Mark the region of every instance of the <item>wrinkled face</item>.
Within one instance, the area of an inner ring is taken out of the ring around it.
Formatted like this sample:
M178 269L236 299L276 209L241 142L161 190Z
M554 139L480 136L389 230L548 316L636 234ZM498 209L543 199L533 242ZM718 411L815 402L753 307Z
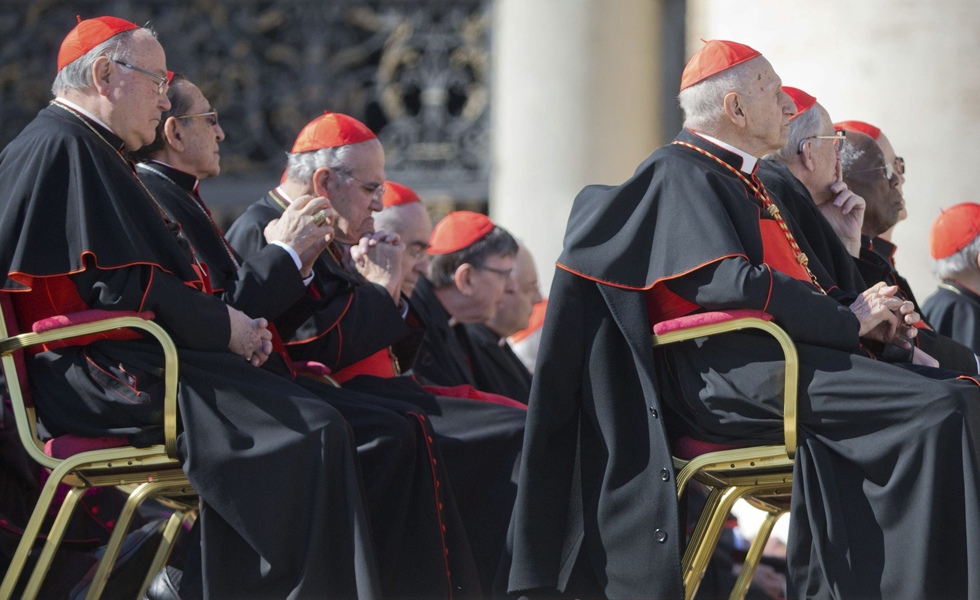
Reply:
M837 179L837 166L840 159L838 151L834 148L834 141L829 139L811 139L806 142L809 146L810 156L814 166L813 181L814 189L828 189ZM835 135L833 124L828 112L821 105L817 104L810 110L818 110L821 114L821 128L818 135L825 136L831 136Z
M171 107L165 91L161 95L158 91L159 80L139 71L110 62L108 99L112 107L108 118L115 133L122 139L129 150L136 150L154 141L162 113ZM165 53L161 45L151 35L140 32L134 35L132 49L122 61L165 78L167 74Z
M220 172L219 142L225 138L222 128L215 117L196 116L188 118L176 119L176 129L184 148L181 157L184 161L183 166L191 170L187 171L200 179L217 176ZM192 101L186 115L196 115L211 112L212 107L196 85L186 81L178 83Z
M483 268L475 268L471 280L473 293L468 297L474 311L480 317L474 322L487 322L493 317L502 304L505 292L514 290L514 282L512 274L515 258L496 255L488 257Z
M870 137L864 136L869 141L860 147L865 153L854 165L852 171L847 174L845 180L851 190L865 199L866 207L862 231L871 237L879 235L894 226L898 221L900 212L904 207L904 202L898 187L898 177L893 174L890 180L887 176L884 156Z
M428 271L429 257L427 251L433 227L431 219L425 206L420 201L388 208L384 212L393 211L398 225L392 228L394 232L399 234L407 250L402 256L402 271L404 275L401 289L404 294L410 297L416 285L420 275L426 275Z
M897 188L900 194L903 190L903 185L905 180L904 175L904 161L900 162L890 142L883 132L877 140L878 145L882 152L885 161L893 165L894 171L898 179L898 184ZM904 203L899 215L899 221L903 220L908 216Z
M754 68L749 75L749 82L739 91L740 105L746 120L745 133L762 149L755 152L759 157L782 148L788 143L789 119L796 111L792 98L781 89L782 83L770 64L764 57L752 59Z
M503 337L507 337L528 327L534 305L543 300L539 287L537 274L533 260L527 249L521 246L515 259L512 277L514 281L513 290L505 293L500 307L488 325L492 329Z
M322 189L320 177L315 176L316 192L328 198L337 215L334 226L337 241L349 244L355 243L362 237L375 232L373 213L383 210L382 195L382 187L386 179L384 168L385 159L381 144L376 139L354 145L347 156L349 172L331 172L326 182L326 188Z

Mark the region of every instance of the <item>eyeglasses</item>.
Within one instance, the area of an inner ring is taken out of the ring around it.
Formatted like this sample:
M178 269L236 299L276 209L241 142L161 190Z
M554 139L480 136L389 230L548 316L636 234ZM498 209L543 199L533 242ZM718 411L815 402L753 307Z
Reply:
M173 117L176 119L187 119L199 117L207 117L211 126L214 127L218 125L218 110L213 110L208 112L187 115L177 116Z
M514 268L508 269L499 269L486 266L482 266L480 267L475 267L479 270L487 271L502 275L505 279L509 279Z
M159 81L157 88L158 94L164 94L169 88L169 72L167 78L119 60L114 60L113 62L147 75Z
M378 184L365 182L355 177L349 173L342 173L347 177L360 185L372 195L372 200L376 201L381 199L386 190L386 186L382 183Z
M863 173L879 171L883 170L886 180L892 181L896 176L897 171L895 169L892 163L885 163L884 165L872 168L853 171L849 172L848 176L859 173Z
M901 175L905 175L905 162L903 157L896 156L894 163L894 168L897 173Z
M846 138L846 132L843 130L839 130L833 136L819 135L810 136L800 141L798 149L798 154L802 154L804 144L807 140L814 139L824 139L833 140L833 144L835 151L839 152L843 150L843 145Z

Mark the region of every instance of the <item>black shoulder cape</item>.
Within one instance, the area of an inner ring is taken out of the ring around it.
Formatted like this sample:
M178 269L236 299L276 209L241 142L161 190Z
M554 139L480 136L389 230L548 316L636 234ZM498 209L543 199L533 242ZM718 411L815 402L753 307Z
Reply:
M33 278L63 275L84 271L84 256L90 256L101 270L141 264L154 265L189 282L201 280L188 259L189 248L182 247L170 230L162 212L140 183L131 166L119 152L122 142L118 137L77 113L53 102L14 140L0 154L0 179L7 183L0 205L0 272L4 273L3 291L23 291L31 289Z

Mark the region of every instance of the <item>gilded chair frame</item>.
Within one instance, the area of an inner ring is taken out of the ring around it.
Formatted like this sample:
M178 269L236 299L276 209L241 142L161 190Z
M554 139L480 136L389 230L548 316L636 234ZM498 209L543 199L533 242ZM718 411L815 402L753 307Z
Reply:
M792 488L793 459L797 441L797 407L799 376L799 358L793 341L785 331L773 322L750 317L694 327L651 336L655 348L679 342L747 329L760 330L774 337L782 349L785 363L783 401L783 420L784 444L726 450L704 454L689 461L673 457L678 500L682 498L689 482L693 479L709 487L711 492L682 558L682 570L685 589L685 600L693 599L722 532L727 516L737 500L744 498L755 507L765 511L767 515L748 552L741 572L729 600L743 600L762 556L763 550L778 519L788 511Z
M126 502L87 593L86 600L95 600L100 597L136 510L145 499L156 497L176 511L163 529L163 540L141 587L145 591L172 551L180 526L195 514L199 500L177 461L177 405L178 359L177 350L166 331L156 323L133 316L115 317L90 323L68 326L41 333L9 335L0 306L0 359L9 392L16 425L21 443L30 457L51 472L0 586L0 600L10 600L42 526L59 484L64 483L72 486L52 524L36 565L21 596L21 600L34 600L47 574L78 501L88 488L102 486L138 486ZM165 357L164 444L141 448L131 446L83 452L64 459L47 456L37 431L35 408L25 402L14 353L33 346L123 328L139 330L160 342Z

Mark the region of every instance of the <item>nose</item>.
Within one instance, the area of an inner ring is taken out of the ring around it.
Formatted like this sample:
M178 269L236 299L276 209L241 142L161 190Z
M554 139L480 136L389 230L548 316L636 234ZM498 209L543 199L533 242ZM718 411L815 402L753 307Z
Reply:
M428 259L427 255L423 253L423 254L417 257L413 265L413 270L422 275L428 275Z
M517 284L515 276L510 276L507 280L505 288L505 293L512 293L516 292L517 288Z
M225 139L225 135L222 128L219 123L215 125L216 140L219 142L223 141Z
M536 305L542 302L543 300L543 296L541 293L540 289L536 289L533 298L533 304Z
M171 103L166 93L158 95L158 107L161 113L168 111L171 107Z
M384 209L383 202L383 195L372 195L371 202L369 208L374 212L379 212Z

